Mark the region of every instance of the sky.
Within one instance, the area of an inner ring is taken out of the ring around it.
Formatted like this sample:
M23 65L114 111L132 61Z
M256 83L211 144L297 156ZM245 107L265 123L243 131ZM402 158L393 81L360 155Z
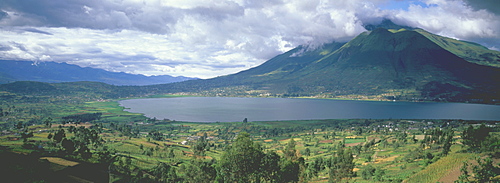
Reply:
M363 25L380 23L384 18L403 25L422 28L433 33L457 39L476 42L496 51L500 48L500 1L495 0L306 0L104 0L0 0L0 60L10 60L29 61L35 64L46 61L64 62L85 67L101 68L109 71L148 75L165 75L210 78L239 72L259 65L277 55L301 45L319 46L333 41L346 42L365 30Z

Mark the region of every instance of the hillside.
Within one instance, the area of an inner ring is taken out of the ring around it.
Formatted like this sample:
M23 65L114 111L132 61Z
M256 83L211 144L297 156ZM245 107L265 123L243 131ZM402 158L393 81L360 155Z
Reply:
M38 62L37 64L27 61L16 61L0 60L0 83L7 83L17 81L31 81L48 82L52 83L57 82L65 82L88 81L101 82L114 85L144 85L163 84L188 80L197 78L191 78L179 76L180 77L175 77L167 75L155 76L150 76L131 74L120 72L111 72L100 69L86 67L82 67L65 63L47 62Z
M314 49L301 46L273 58L259 66L234 74L206 80L189 81L170 85L164 85L165 89L172 91L197 91L208 90L219 95L235 90L244 90L239 93L250 93L280 96L301 96L358 98L416 100L433 100L491 102L499 96L500 69L498 66L500 62L500 52L490 50L477 44L452 39L432 34L420 29L387 29L379 27L371 31L364 32L352 40L346 43L330 43Z

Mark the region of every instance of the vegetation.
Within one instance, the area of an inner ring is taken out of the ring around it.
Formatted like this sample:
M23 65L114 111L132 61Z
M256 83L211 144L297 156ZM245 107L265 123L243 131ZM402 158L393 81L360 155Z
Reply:
M265 182L381 182L428 182L447 181L476 182L487 180L494 181L498 179L498 166L493 162L498 162L498 128L495 121L425 120L371 120L367 119L251 122L217 123L189 123L145 118L140 115L123 112L117 104L112 102L89 102L76 105L69 103L64 104L65 111L70 108L74 112L54 111L48 114L36 110L30 111L31 107L38 107L40 103L22 103L20 98L16 103L2 103L2 134L0 140L2 157L11 159L5 165L16 166L20 173L8 173L2 176L16 180L33 182L40 181L65 181L90 180L98 182ZM474 142L486 141L491 145L478 149ZM45 104L48 108L52 108L50 104Z
M125 112L114 99L157 95L155 97L179 97L174 95L164 95L133 87L121 87L89 82L51 84L35 82L17 82L0 86L0 142L1 178L17 182L239 182L434 182L494 182L499 180L500 135L498 121L367 119L280 121L216 123L191 123L149 118L142 115Z

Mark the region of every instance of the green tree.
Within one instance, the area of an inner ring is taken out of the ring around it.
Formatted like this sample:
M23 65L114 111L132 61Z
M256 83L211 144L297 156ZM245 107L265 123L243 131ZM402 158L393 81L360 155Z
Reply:
M219 182L256 182L260 181L261 160L264 156L261 146L250 139L250 135L244 132L239 134L233 144L228 147L221 157L219 168L219 174L218 176Z
M301 174L305 168L304 158L298 156L296 148L295 149L296 143L295 141L292 137L285 147L284 152L283 150L284 156L284 157L281 161L280 165L281 169L280 181L283 182L298 182L305 177Z
M150 170L151 175L153 175L155 182L178 182L179 180L179 178L174 168L166 163L160 162L156 165L158 166L153 167L151 171Z
M175 158L174 148L173 150L172 147L169 151L168 156L166 157L171 158Z
M62 142L60 141L64 140L62 139L66 137L65 131L64 129L60 129L54 134L53 139L56 143Z
M354 169L354 159L352 153L350 149L340 148L337 152L334 157L332 157L330 161L329 172L329 182L340 182L345 178L350 178L354 176L353 167Z
M310 156L310 154L311 152L309 148L305 148L304 151L303 155L306 156Z
M69 140L65 138L61 141L61 145L65 150L67 154L71 154L76 150L75 145L75 143L71 140Z
M292 137L289 142L287 144L283 153L284 153L284 157L288 159L295 160L298 158L297 155L296 148L295 150L296 143L294 139Z
M472 127L474 126L470 126L465 130L464 130L462 134L463 144L469 147L470 150L477 151L482 149L487 146L489 146L489 141L488 143L487 139L489 136L489 132L492 130L483 124L477 128Z
M262 178L266 181L271 182L277 182L275 181L279 180L281 167L280 169L280 161L281 157L275 152L273 151L269 151L271 152L266 153L263 158L261 162L261 170L260 170Z
M301 161L294 161L285 158L285 159L282 160L281 165L281 171L280 182L299 182L300 178L300 172L301 174L300 165Z
M383 175L384 177L385 173L385 170L382 168L378 168L374 171L373 178L376 181L384 181Z
M370 180L374 174L376 170L372 165L368 164L368 165L364 167L361 171L361 177L365 180Z
M450 152L452 144L453 137L454 133L453 130L451 130L445 133L447 134L444 137L443 147L442 154L444 156L448 155L449 151Z
M213 161L203 161L199 159L191 160L191 164L185 165L184 168L185 175L184 176L184 182L193 183L199 183L212 182L215 180L217 172L214 166L215 162Z
M201 156L205 155L205 152L208 145L207 136L205 132L203 137L202 135L199 139L198 139L192 147L193 151L195 155Z
M500 180L496 179L495 178L495 177L500 175L500 166L494 166L493 163L492 159L488 157L488 158L483 159L479 157L475 159L477 163L470 163L464 162L464 163L461 169L460 169L462 174L459 176L459 180L454 182L463 183L474 183L495 182L500 182ZM470 169L472 169L472 176L469 172Z
M21 133L21 137L25 143L26 142L28 141L28 138L33 137L33 132L28 132L27 128L25 131Z

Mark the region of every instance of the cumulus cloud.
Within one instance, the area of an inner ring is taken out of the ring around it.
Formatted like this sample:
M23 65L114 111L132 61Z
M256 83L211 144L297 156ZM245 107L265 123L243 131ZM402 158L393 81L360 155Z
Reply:
M462 1L454 0L450 1L440 0L427 0L425 2L427 6L414 5L410 5L408 11L399 10L389 15L396 23L404 24L425 29L431 32L442 35L459 39L478 42L490 47L498 47L498 41L500 41L500 16L494 14L483 9L475 9Z
M363 24L380 21L384 18L389 18L400 24L424 28L434 33L472 41L478 41L490 47L500 47L499 24L500 17L495 9L477 1L443 0L402 1L398 0L361 0L339 1L315 0L308 1L296 0L194 0L185 1L169 0L124 0L120 1L104 0L71 1L63 0L0 0L0 59L67 62L83 66L102 68L108 70L150 75L170 74L206 78L233 73L256 66L276 55L289 50L297 46L306 44L312 47L334 41L345 42L364 31Z

